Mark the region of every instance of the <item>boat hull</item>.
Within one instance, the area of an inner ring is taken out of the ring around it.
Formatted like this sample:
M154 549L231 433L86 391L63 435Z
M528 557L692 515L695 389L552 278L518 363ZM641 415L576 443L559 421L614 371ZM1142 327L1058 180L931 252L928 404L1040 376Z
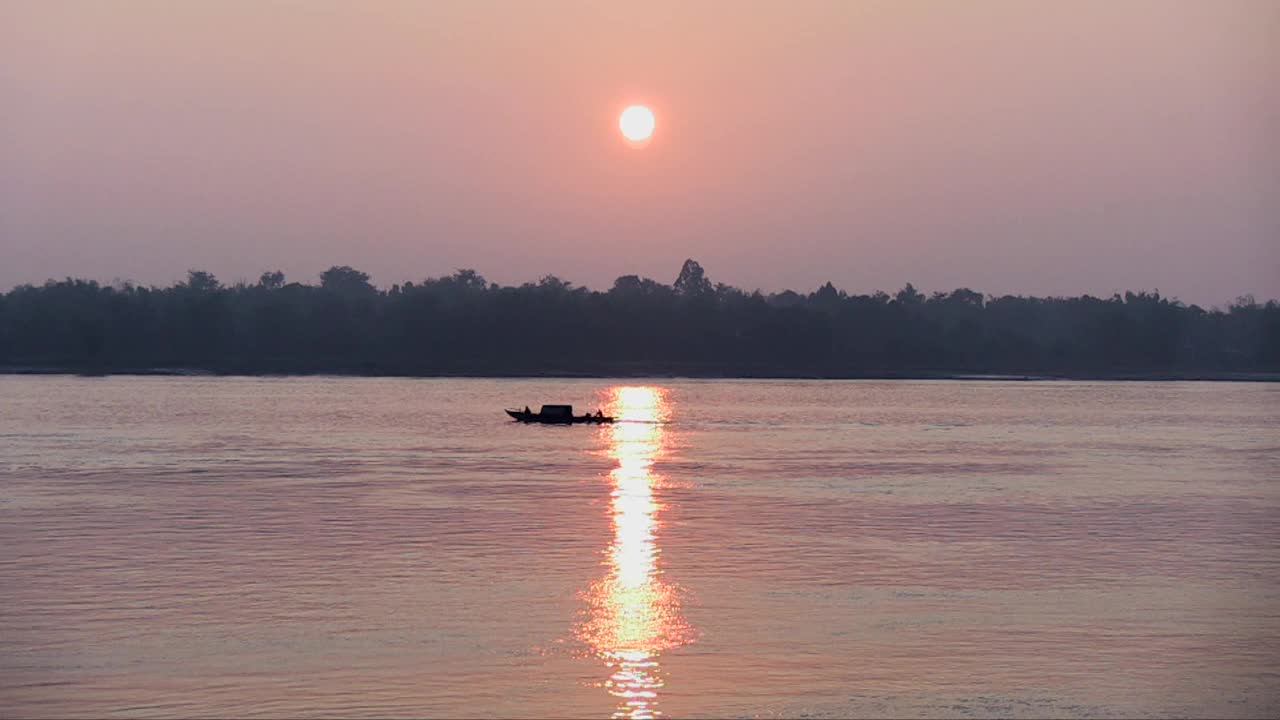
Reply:
M615 420L611 417L600 417L588 415L584 416L543 416L537 413L506 409L505 412L516 421L524 423L568 425L573 424L610 424Z

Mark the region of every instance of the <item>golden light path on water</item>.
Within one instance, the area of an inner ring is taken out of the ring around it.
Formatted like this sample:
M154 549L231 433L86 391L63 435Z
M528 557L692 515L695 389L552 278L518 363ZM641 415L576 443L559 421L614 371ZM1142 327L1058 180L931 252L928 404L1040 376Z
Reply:
M617 462L610 474L613 538L606 555L606 576L592 585L587 594L589 617L579 628L579 635L613 671L604 687L619 701L613 717L640 720L659 716L658 696L663 684L659 661L661 651L687 643L692 632L680 614L676 587L662 581L659 566L659 517L662 507L654 492L660 481L652 466L664 453L664 425L669 413L663 389L652 387L619 387L610 389L609 411L618 421L601 431L607 434L609 456Z

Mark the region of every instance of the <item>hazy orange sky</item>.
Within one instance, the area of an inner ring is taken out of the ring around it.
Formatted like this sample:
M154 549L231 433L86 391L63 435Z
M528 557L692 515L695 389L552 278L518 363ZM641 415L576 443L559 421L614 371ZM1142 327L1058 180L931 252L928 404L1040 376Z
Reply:
M549 273L603 290L620 274L637 273L670 283L685 257L699 258L713 280L750 288L810 290L828 280L850 291L894 290L909 280L927 291L965 286L993 293L1073 294L1156 288L1195 303L1221 304L1244 292L1280 298L1280 2L1236 0L761 2L743 0L662 2L213 0L97 2L6 0L0 3L0 288L67 275L167 284L196 266L233 282L276 268L301 281L336 263L364 268L381 286L474 267L491 280L511 284ZM635 101L654 108L659 131L643 150L627 148L616 128L617 113Z

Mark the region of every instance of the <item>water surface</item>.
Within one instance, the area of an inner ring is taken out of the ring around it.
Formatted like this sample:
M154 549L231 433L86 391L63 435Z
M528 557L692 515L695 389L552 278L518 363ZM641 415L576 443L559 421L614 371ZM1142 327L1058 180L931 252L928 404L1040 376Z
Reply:
M9 377L0 377L0 716L495 716L560 717L833 716L1276 716L1280 708L1280 385L1229 383L476 380L316 378ZM545 401L607 410L627 420L612 426L543 427L512 424L500 410Z

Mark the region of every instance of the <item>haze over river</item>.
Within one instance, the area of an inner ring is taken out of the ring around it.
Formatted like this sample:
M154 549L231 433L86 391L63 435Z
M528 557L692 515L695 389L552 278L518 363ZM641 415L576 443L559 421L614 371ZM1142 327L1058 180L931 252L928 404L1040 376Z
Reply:
M0 376L0 716L448 716L613 717L760 716L1277 716L1280 706L1280 384L1219 383L377 379ZM614 426L526 426L511 422L501 409L545 402L616 414Z

